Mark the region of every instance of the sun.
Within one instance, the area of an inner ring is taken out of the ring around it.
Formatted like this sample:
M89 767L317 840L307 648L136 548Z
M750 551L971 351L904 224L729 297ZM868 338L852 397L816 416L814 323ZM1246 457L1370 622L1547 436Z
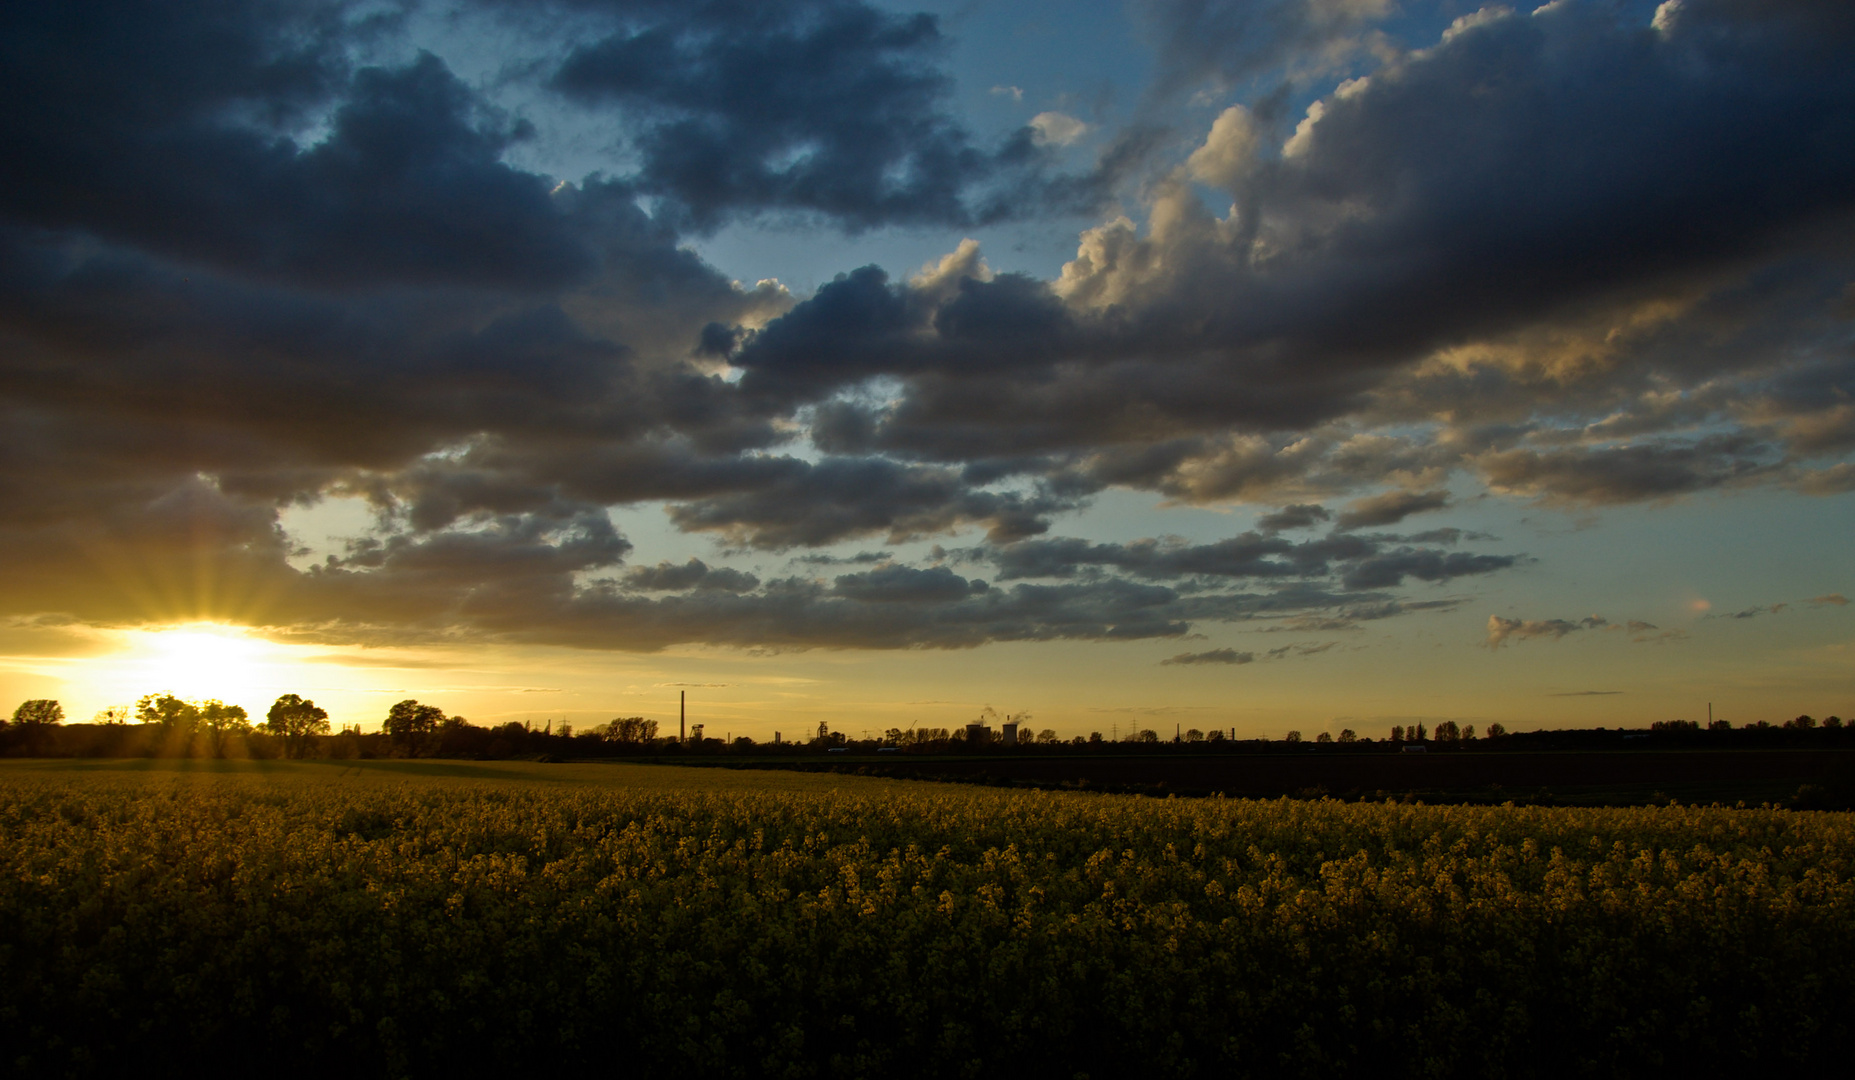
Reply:
M112 695L126 702L150 693L170 693L188 700L213 699L242 703L275 683L293 659L285 648L253 636L241 627L215 623L192 623L163 629L126 631L125 648L109 660L103 681Z
M251 666L268 661L266 643L248 637L235 628L206 624L163 631L151 635L146 661L151 675L157 672L173 684L174 692L190 696L221 697L235 688L241 689L248 685Z

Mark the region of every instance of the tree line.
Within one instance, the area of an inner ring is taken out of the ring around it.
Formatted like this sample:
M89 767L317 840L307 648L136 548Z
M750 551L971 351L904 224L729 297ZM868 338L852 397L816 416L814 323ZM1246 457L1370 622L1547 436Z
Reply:
M1805 714L1779 724L1760 721L1736 727L1728 722L1657 721L1646 729L1553 729L1510 734L1498 721L1479 734L1474 726L1450 720L1391 726L1387 738L1375 740L1347 728L1306 738L1296 729L1279 738L1238 739L1235 730L1181 730L1164 737L1148 727L1060 739L1053 730L1028 731L1028 714L998 718L1020 724L1015 745L1009 745L983 720L960 728L896 727L858 739L818 721L815 733L763 742L744 736L719 739L708 736L702 723L692 724L686 737L661 733L658 722L641 716L621 717L577 730L567 722L478 724L412 698L390 705L378 732L362 732L357 724L332 732L327 711L297 694L282 694L256 723L242 707L213 699L187 700L162 692L143 696L133 705L102 709L88 724L67 724L62 704L54 699L27 699L0 723L0 753L16 756L88 756L581 758L650 755L721 754L777 755L826 751L850 753L1285 753L1397 751L1415 746L1435 750L1508 750L1675 746L1829 746L1855 742L1855 728L1834 715L1820 721Z

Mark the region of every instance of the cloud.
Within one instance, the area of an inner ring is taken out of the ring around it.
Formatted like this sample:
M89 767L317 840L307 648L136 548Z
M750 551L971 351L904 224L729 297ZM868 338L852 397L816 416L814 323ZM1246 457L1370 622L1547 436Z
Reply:
M1560 619L1542 620L1519 620L1490 615L1487 625L1487 646L1494 650L1510 640L1518 641L1541 638L1556 640L1580 629L1580 624Z
M1190 652L1177 654L1160 662L1164 665L1191 665L1206 664L1239 665L1251 663L1256 659L1252 652L1241 652L1228 648L1207 651L1194 653Z
M1395 491L1355 501L1338 517L1337 527L1344 530L1395 524L1413 514L1437 510L1449 506L1449 493L1442 490L1427 491Z
M1294 161L1268 159L1241 185L1235 217L1211 218L1186 189L1158 185L1146 235L1130 220L1091 229L1054 289L1065 310L1031 287L1007 298L995 282L968 285L962 298L1009 304L1008 326L1038 326L1019 342L997 337L990 366L970 360L986 339L952 334L926 314L909 324L932 332L868 342L884 373L909 380L900 402L869 418L868 447L952 454L952 446L1087 453L1092 466L1143 459L1146 474L1120 468L1114 480L1196 498L1256 497L1269 488L1229 474L1226 428L1298 429L1408 403L1463 429L1420 450L1352 455L1327 478L1309 466L1341 464L1315 437L1269 439L1271 455L1296 446L1299 457L1266 481L1355 485L1415 465L1418 480L1470 463L1499 489L1581 503L1657 499L1734 483L1780 479L1781 448L1751 436L1661 437L1656 425L1692 419L1667 415L1627 446L1588 439L1575 446L1537 420L1500 432L1472 425L1475 412L1528 409L1544 393L1574 409L1636 410L1627 393L1649 375L1693 382L1678 358L1704 352L1711 372L1736 364L1727 340L1779 330L1793 297L1775 288L1749 307L1735 298L1753 251L1777 242L1776 219L1741 206L1707 232L1662 232L1716 214L1718 184L1769 184L1767 172L1718 168L1725 128L1694 125L1694 103L1716 104L1737 145L1749 139L1788 162L1796 148L1772 128L1819 131L1851 89L1813 49L1806 69L1771 70L1789 97L1770 115L1684 66L1694 40L1642 51L1638 28L1610 24L1609 16L1564 5L1531 16L1463 24L1448 40L1334 93ZM1811 193L1796 212L1842 214L1846 162L1796 158L1794 179ZM1567 169L1571 160L1594 164L1555 190L1580 192L1576 199L1509 202L1513 180ZM1712 191L1670 198L1657 177L1677 158ZM1684 331L1686 313L1733 330L1713 343ZM1574 70L1592 82L1569 102L1549 89ZM1471 93L1493 66L1503 71L1501 94ZM1493 133L1539 130L1540 138L1509 140ZM1633 88L1623 98L1595 88L1615 82ZM1577 236L1581 256L1560 249L1564 235ZM1400 269L1357 274L1361 262ZM1464 129L1491 133L1488 140L1458 138Z
M1194 151L1187 160L1186 169L1193 179L1215 187L1234 188L1259 165L1258 153L1264 134L1262 126L1248 109L1239 104L1224 110L1214 122L1204 144Z
M617 108L632 120L628 143L639 164L630 181L641 191L665 198L683 223L706 231L737 215L814 214L856 230L887 225L963 224L1012 216L1034 208L1044 129L1034 125L996 148L982 148L945 107L952 80L938 67L944 45L935 16L894 14L855 1L753 5L714 3L637 8L614 14L609 31L574 44L547 81L550 88L589 109Z
M1686 632L1679 630L1661 630L1654 624L1639 620L1629 620L1619 623L1600 615L1592 615L1575 621L1560 619L1538 620L1522 620L1490 615L1487 624L1486 647L1495 650L1507 642L1534 639L1557 640L1580 630L1593 630L1626 634L1632 642L1658 644L1686 639Z
M1761 449L1742 437L1714 437L1689 445L1639 445L1600 449L1544 452L1520 449L1491 454L1480 462L1488 482L1497 490L1540 496L1556 501L1613 504L1677 496L1759 477L1770 471L1770 464L1745 456Z
M1313 527L1332 518L1332 514L1319 504L1290 504L1257 520L1258 529L1266 533L1272 533Z
M1064 113L1050 111L1039 113L1031 119L1029 125L1034 133L1034 140L1040 145L1068 146L1080 141L1091 129L1091 125Z
M989 92L992 96L1008 96L1015 102L1022 102L1024 92L1020 87L1009 85L994 85Z
M1714 618L1740 620L1748 619L1765 614L1775 614L1781 611L1788 605L1784 603L1756 606L1729 613L1709 614L1706 618Z
M1560 697L1601 696L1612 696L1622 694L1624 691L1608 690L1586 690L1582 691L1558 692L1547 696Z
M1326 642L1284 646L1269 650L1267 656L1271 659L1284 659L1291 655L1301 657L1316 655L1330 650L1338 646L1340 642Z
M1407 576L1436 583L1513 567L1522 556L1470 554L1404 546L1387 547L1386 538L1336 534L1298 544L1271 534L1251 532L1201 546L1153 539L1126 544L1099 544L1076 539L1026 540L992 554L1002 580L1039 577L1066 578L1091 568L1113 567L1150 580L1176 580L1197 576L1231 579L1313 579L1338 573L1347 590L1373 590L1399 585Z
M850 556L838 556L827 554L810 554L797 557L794 561L806 565L849 565L883 563L893 560L893 552L883 551L874 552L864 551Z
M1849 600L1841 594L1828 594L1812 598L1806 602L1814 606L1833 605L1840 607L1849 605Z
M1339 629L1471 601L1410 599L1395 590L1500 572L1526 556L1459 551L1460 530L1372 534L1479 482L1497 494L1586 507L1764 484L1829 495L1848 488L1855 367L1844 355L1855 202L1850 17L1836 7L1689 2L1658 24L1590 4L1457 23L1443 41L1388 44L1384 4L1146 4L1166 73L1139 121L1104 128L1086 172L1054 173L1059 113L984 142L954 117L939 24L848 0L786 4L478 5L448 13L485 54L363 5L9 6L0 17L0 137L0 566L0 615L122 626L219 615L324 644L496 639L649 650L692 641L751 647L960 648L991 641L1175 637L1206 621ZM751 222L850 231L1032 219L1045 228L1125 194L1129 217L1097 218L1055 280L994 271L969 242L910 277L855 267L799 299L773 281L740 285L695 254L691 233ZM1282 507L1226 540L1108 543L1052 536L1060 519L1116 487L1184 502ZM701 559L639 567L610 510L666 504L674 528L845 573L772 579ZM1289 116L1290 89L1225 106L1188 147L1155 105L1190 89L1328 85L1316 111ZM900 542L966 530L988 535L960 569L809 551L847 541ZM374 522L312 563L284 524L297 508L360 499ZM1676 633L1622 624L1637 641ZM1332 520L1335 534L1284 537Z
M350 286L397 281L543 289L584 279L596 266L594 255L550 197L545 180L504 165L500 156L523 132L488 112L438 58L426 53L403 65L349 69L345 45L363 32L338 5L307 5L293 14L256 3L163 12L124 2L92 22L16 15L4 31L8 97L42 104L12 113L4 128L8 143L34 160L33 168L7 168L6 218L41 229L82 229L107 241L156 248L199 262L283 279ZM326 137L308 146L290 137L308 115L334 103Z
M917 569L901 566L887 566L875 570L839 576L835 580L833 590L834 594L866 602L885 603L946 602L986 592L990 586L983 580L962 578L943 567Z
M780 476L751 490L672 505L670 519L685 531L716 531L737 545L778 549L822 545L879 532L895 543L918 536L948 532L962 524L983 523L994 540L1009 541L1046 531L1050 514L1075 507L1075 501L1049 492L1029 495L971 490L953 470L924 466L909 466L884 458L830 458L814 464L788 459L780 464Z
M755 575L726 567L712 567L692 556L686 563L679 565L662 561L654 567L636 567L626 572L624 581L632 589L677 592L683 592L693 589L718 589L737 593L751 591L759 586L760 581Z
M1297 3L1290 0L1144 0L1134 8L1144 18L1158 41L1160 77L1151 92L1157 99L1209 86L1220 89L1240 84L1261 71L1283 63L1320 65L1327 57L1352 51L1364 43L1356 37L1374 22L1389 15L1394 7L1388 0L1342 0L1330 3Z
M1523 560L1518 556L1473 554L1462 552L1443 553L1428 549L1400 548L1358 561L1342 578L1350 589L1376 589L1401 585L1407 576L1430 582L1444 582L1460 577L1484 574L1508 568Z

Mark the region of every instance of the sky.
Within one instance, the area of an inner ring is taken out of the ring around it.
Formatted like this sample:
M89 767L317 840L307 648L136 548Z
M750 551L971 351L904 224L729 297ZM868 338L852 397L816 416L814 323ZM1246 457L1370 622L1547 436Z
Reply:
M0 11L0 701L57 697L73 720L164 691L264 709L292 692L367 730L407 696L481 723L677 719L679 693L711 736L958 726L991 706L1067 736L1195 729L1262 738L1446 720L1519 729L1855 714L1855 64L1855 6L1794 0L1561 0L1536 8L1374 0L878 3L867 0L398 0L101 1Z

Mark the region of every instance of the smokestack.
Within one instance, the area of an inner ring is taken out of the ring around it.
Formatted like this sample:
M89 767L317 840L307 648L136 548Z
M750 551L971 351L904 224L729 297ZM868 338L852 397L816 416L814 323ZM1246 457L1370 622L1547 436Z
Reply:
M679 691L679 742L686 742L686 690Z

